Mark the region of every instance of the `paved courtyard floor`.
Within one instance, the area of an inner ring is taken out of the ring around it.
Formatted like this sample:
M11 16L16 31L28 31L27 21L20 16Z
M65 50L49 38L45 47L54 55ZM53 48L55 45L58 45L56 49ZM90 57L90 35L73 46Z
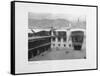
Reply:
M34 61L45 60L57 60L70 59L86 59L86 49L79 50L75 50L67 48L54 48L50 49L50 50L40 54L41 55L39 55L35 57L30 59L30 61Z

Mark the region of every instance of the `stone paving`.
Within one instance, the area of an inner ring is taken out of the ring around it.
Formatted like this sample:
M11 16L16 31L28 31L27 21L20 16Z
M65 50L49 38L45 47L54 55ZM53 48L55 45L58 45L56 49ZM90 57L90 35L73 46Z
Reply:
M30 61L34 61L45 60L56 60L69 59L86 59L86 49L79 50L75 50L67 48L53 48L49 50L31 59L30 60Z

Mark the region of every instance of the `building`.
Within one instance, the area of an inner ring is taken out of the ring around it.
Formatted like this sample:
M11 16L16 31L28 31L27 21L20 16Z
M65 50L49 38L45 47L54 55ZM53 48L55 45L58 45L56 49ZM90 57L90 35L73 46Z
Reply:
M51 48L66 48L67 46L67 30L63 29L58 29L54 31L53 30L51 41Z
M30 37L28 37L28 59L30 62L31 58L35 58L33 57L37 56L46 51L51 51L49 50L51 47L51 36L47 34L50 33L45 31L42 31L35 33Z
M79 42L78 42L81 36L81 41L82 41L81 43L82 43L82 49L86 47L86 32L85 29L71 29L69 30L69 29L67 30L67 29L59 29L59 30L54 30L51 34L52 38L51 38L51 48L71 48L71 49L74 49L74 46L73 46L73 41L71 36L72 36L72 32L79 32L78 34L75 34L75 33L73 34L75 36L76 35L77 36L77 40L78 40L77 42L74 42L75 45L75 43L78 44ZM82 35L82 33L80 33L81 32L85 33ZM80 35L79 34L80 33ZM75 39L75 37L74 38ZM79 31L80 31L80 32ZM83 37L82 37L83 36ZM83 39L83 40L82 40Z
M78 44L76 45L80 44L79 45L81 44L82 45L82 49L85 49L86 47L86 30L84 29L70 29L68 32L68 42L69 48L75 49L74 48L74 44Z
M86 48L86 30L82 29L68 29L70 30L64 29L53 29L53 28L49 31L40 31L36 33L33 33L32 36L29 36L28 41L28 58L30 62L30 59L35 57L36 56L37 56L46 51L50 51L50 49L55 48L68 48L75 49L76 47L76 50L81 50L82 47L82 49Z

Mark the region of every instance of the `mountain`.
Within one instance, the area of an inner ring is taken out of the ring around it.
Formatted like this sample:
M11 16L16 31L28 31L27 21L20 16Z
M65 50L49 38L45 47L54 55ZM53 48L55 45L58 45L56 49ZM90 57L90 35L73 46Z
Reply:
M32 29L36 27L37 28L47 28L54 27L58 28L63 27L68 27L70 22L68 20L64 19L28 19L28 23L29 29Z

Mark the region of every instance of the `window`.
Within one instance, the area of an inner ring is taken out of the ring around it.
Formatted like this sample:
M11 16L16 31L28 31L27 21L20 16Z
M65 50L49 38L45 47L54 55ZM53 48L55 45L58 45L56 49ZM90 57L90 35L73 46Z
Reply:
M52 45L55 46L55 44Z
M55 37L54 38L53 36L52 41L55 41Z
M64 44L64 47L66 47L66 44Z
M60 46L60 44L57 45Z
M66 42L66 37L65 38L64 36L63 41Z
M58 36L58 42L62 41L61 40L60 36L59 38Z

